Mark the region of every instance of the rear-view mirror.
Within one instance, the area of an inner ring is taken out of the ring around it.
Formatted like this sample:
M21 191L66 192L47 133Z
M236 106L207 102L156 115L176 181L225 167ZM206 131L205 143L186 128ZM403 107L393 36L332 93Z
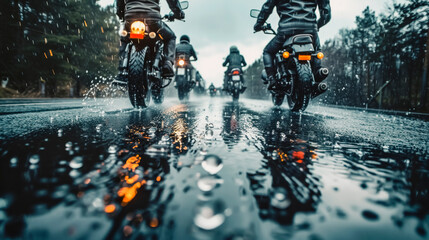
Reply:
M182 10L184 10L188 8L189 6L189 2L187 1L184 1L180 2Z
M250 12L250 16L254 18L257 18L260 12L260 10L254 9L253 8Z

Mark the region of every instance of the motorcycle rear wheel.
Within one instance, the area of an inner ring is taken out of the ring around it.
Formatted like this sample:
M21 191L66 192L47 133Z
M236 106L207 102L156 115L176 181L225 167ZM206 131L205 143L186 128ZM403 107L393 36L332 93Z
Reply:
M148 47L138 50L134 44L131 49L129 64L129 75L128 86L129 98L133 107L138 108L146 108L149 104L150 100L149 87L148 68L147 63L147 55Z
M239 99L240 92L239 94L238 90L235 89L232 94L233 101L238 101Z
M283 103L285 96L284 94L277 94L273 93L272 96L272 101L275 106L281 106Z
M314 79L311 69L310 62L299 62L296 60L295 64L297 71L297 75L293 79L293 89L291 95L287 96L288 103L290 108L292 112L304 111L307 107L311 99L312 81L313 83Z

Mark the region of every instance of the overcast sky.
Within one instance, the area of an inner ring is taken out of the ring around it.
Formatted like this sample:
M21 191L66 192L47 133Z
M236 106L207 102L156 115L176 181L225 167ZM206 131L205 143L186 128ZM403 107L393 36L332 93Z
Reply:
M253 32L253 26L256 20L249 16L250 9L259 9L266 0L189 0L189 8L185 10L186 18L186 22L177 21L173 23L166 23L173 29L178 39L184 34L190 35L191 43L197 52L199 60L194 64L208 84L212 82L217 86L221 86L223 77L224 69L221 64L229 52L230 45L236 45L249 64L253 63L257 59L261 56L264 47L271 39L272 35L265 35L260 32L255 34ZM320 36L322 44L325 40L335 37L339 29L354 26L355 17L361 14L365 7L369 6L378 13L386 9L386 4L393 0L331 0L332 15L332 19L330 23L320 30ZM268 20L273 26L277 27L278 18L275 10ZM168 13L169 9L165 0L161 0L161 10L162 14ZM113 4L115 0L99 0L101 5Z

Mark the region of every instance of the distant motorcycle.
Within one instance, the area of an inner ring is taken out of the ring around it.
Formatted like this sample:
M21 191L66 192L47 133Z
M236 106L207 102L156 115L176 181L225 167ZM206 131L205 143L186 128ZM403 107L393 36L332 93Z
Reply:
M216 96L217 93L217 89L214 87L210 87L209 90L210 96L212 97Z
M130 32L123 29L119 32L122 37L127 37L131 40L126 47L125 52L126 56L121 64L127 71L129 99L135 108L144 108L149 105L151 94L153 101L157 104L162 103L164 98L163 89L171 83L172 79L164 79L161 75L161 65L163 57L163 51L164 45L162 40L157 32L147 32L148 28L145 23L145 19L141 18L131 23ZM174 21L173 15L171 14L166 16L162 19L170 21ZM185 1L181 3L182 9L187 9L189 4Z
M226 92L227 92L231 95L232 95L233 100L236 101L239 99L240 94L244 92L246 88L244 87L243 80L243 73L241 69L239 68L233 68L228 74L228 76L225 88Z
M272 90L270 90L272 96L272 100L275 106L281 106L286 95L288 104L292 111L304 111L307 107L311 99L316 97L325 92L328 87L326 83L322 82L329 74L328 69L323 68L318 71L320 82L316 82L312 70L310 60L315 57L322 60L324 56L322 52L316 53L314 49L312 35L308 34L300 34L291 37L285 41L282 50L277 53L274 62L277 73L275 76L276 84ZM271 34L276 35L276 32L272 29L270 24L264 24L262 31L266 34ZM260 10L252 9L249 16L256 18L259 14ZM264 69L262 73L262 78L266 81L267 75Z
M175 79L176 85L175 85L178 91L179 100L189 99L189 94L195 85L195 82L192 81L192 66L190 63L191 60L185 55L180 55L177 57L176 70L176 74Z

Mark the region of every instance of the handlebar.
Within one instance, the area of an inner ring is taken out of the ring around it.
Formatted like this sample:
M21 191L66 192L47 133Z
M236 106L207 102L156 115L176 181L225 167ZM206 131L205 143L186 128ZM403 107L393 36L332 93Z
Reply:
M173 22L177 19L174 17L174 13L173 12L169 12L171 13L164 15L163 20L166 20L170 22ZM179 20L185 22L185 20L183 19L181 20Z
M264 33L264 34L268 34L277 35L276 31L272 29L271 24L269 23L267 23L263 25L261 31L265 32Z

